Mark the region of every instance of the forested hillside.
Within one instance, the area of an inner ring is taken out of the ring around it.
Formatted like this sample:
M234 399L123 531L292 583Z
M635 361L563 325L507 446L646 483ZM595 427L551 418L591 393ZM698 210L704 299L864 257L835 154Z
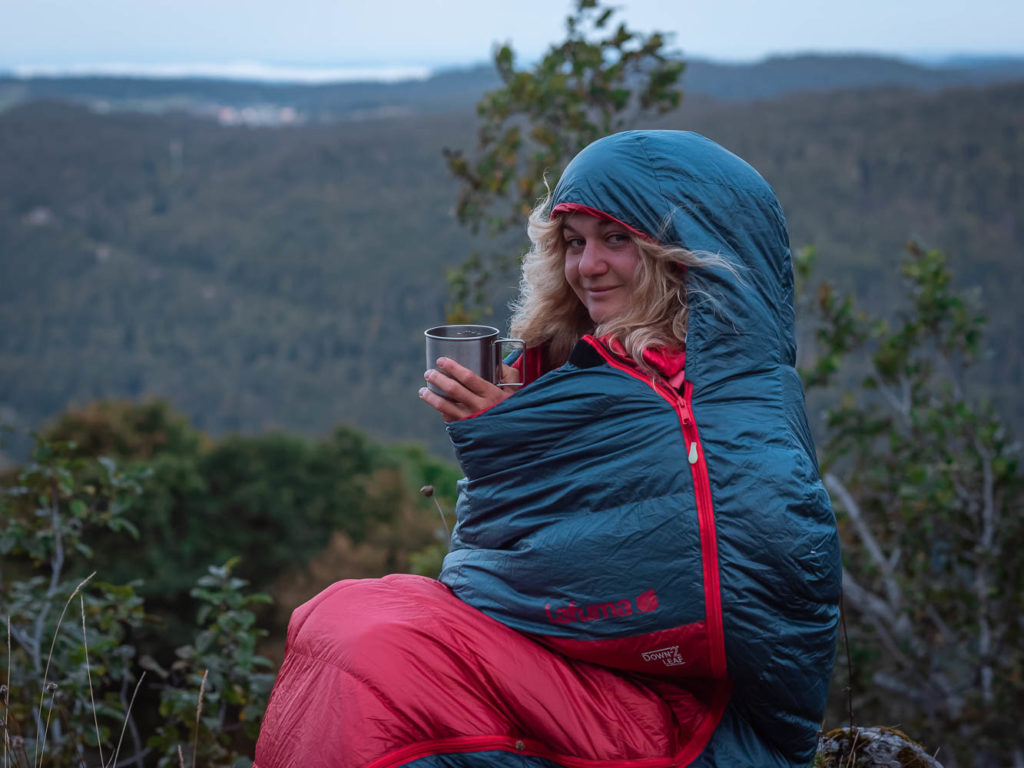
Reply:
M160 393L193 416L200 428L217 432L280 427L324 435L337 422L350 422L380 435L422 438L439 427L414 396L422 366L422 329L444 317L444 267L460 260L467 242L448 213L454 192L443 167L441 146L469 136L463 116L276 130L227 129L202 120L131 115L100 116L66 105L37 103L0 117L0 142L8 151L0 191L0 324L3 328L0 398L21 425L33 425L72 402Z
M445 168L441 149L471 145L474 123L469 111L270 128L230 127L186 115L98 114L66 103L31 102L0 114L0 328L0 421L31 428L71 403L152 394L166 396L202 430L251 432L276 427L325 436L336 423L349 423L381 437L424 440L443 451L443 429L414 396L423 368L421 330L445 314L445 268L460 262L473 245L451 215L456 189ZM1024 280L1017 269L1024 240L1024 83L937 91L861 89L735 103L692 98L660 124L702 131L751 161L775 187L788 213L794 246L815 245L826 276L837 276L869 305L894 297L894 265L909 237L951 252L960 283L977 286L995 349L983 375L1019 434L1024 413L1014 388L1024 372L1019 302Z

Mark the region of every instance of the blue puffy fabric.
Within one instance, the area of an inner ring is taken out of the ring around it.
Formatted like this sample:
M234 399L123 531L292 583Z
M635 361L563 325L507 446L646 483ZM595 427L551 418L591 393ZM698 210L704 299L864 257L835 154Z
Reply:
M490 616L569 656L683 686L716 684L729 695L711 736L688 764L698 766L805 766L812 759L830 679L836 638L841 572L835 519L818 471L795 363L792 268L784 217L772 189L749 165L703 136L677 131L631 131L610 136L589 146L567 167L554 192L553 204L598 210L661 242L724 257L735 269L702 269L688 283L690 308L684 388L677 392L646 376L596 338L581 341L568 362L488 411L447 427L463 470L453 544L440 578L457 596Z

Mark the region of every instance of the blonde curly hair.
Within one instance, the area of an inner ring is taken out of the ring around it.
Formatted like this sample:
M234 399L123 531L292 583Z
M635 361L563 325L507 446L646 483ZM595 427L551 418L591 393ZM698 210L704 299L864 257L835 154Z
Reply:
M576 342L586 334L609 335L621 343L632 360L651 373L643 358L644 350L660 347L681 348L685 346L689 309L686 278L688 269L694 267L721 266L732 269L718 254L697 254L682 247L663 245L631 233L640 255L634 287L634 299L626 313L596 326L564 276L565 247L562 216L549 214L549 201L545 200L531 212L527 230L532 246L523 259L519 297L512 303L511 335L524 340L529 347L547 345L550 360L557 365L566 360Z

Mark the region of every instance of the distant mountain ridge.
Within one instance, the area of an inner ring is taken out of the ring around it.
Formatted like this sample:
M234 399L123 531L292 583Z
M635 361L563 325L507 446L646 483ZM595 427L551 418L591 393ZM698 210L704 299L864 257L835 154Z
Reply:
M0 77L0 111L28 101L53 100L83 104L97 111L188 112L230 121L246 121L238 112L248 109L254 122L316 122L423 114L435 114L472 110L482 94L500 85L496 72L488 63L474 67L439 71L428 79L391 82L342 82L326 84L307 84L197 78L162 79L147 77ZM884 86L933 91L959 86L981 86L1024 78L1024 58L952 59L930 65L904 59L864 55L804 55L773 57L754 63L722 63L699 59L689 60L682 83L686 95L724 101L770 99L797 92L820 92Z
M755 64L726 64L700 60L689 62L684 77L684 89L689 93L730 101L771 98L799 92L823 92L857 88L896 87L935 92L950 87L987 85L1024 78L1024 58L1014 59L965 61L958 65L951 61L936 65L926 65L905 59L862 55L805 55L771 57Z

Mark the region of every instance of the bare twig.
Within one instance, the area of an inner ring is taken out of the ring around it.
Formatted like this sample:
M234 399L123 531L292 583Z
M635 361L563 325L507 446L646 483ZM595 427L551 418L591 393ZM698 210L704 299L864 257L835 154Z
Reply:
M928 692L911 688L906 683L902 678L892 675L880 672L875 672L872 677L872 682L879 688L899 695L922 707L932 703Z
M137 723L133 717L129 717L127 724L135 750L135 755L122 761L119 765L135 764L136 768L144 768L144 763L143 759L149 750L143 748L141 736Z
M84 596L80 596L81 615L82 621L83 643L85 658L85 665L89 689L89 698L93 714L97 746L99 752L100 766L105 765L100 730L98 723L98 718L91 676L87 638L86 620L84 604Z
M844 568L842 573L843 585L843 593L857 610L870 616L877 620L891 625L894 621L894 616L890 605L882 598L861 586L849 571Z
M911 426L910 414L912 403L911 381L905 374L901 374L900 378L901 392L901 402L900 413L904 420L906 426Z
M900 393L899 397L882 380L876 373L871 377L877 389L883 396L890 408L899 416L903 426L909 428L911 424L910 415L911 406L910 383L906 376L900 375Z
M3 693L4 712L3 715L3 767L7 768L8 764L8 750L10 741L8 725L11 677L13 664L13 660L11 640L11 624L10 617L8 614L6 623L7 627L7 653L8 657L7 672L7 678Z
M61 613L54 631L42 678L42 687L36 720L38 729L43 731L44 736L42 740L37 739L34 749L33 765L39 765L42 759L41 750L45 737L45 729L42 725L42 711L44 698L48 680L48 675L57 638L65 615L72 600L89 581L96 575L95 570L79 583L68 598Z
M420 492L424 497L432 499L437 509L443 526L446 533L450 541L451 532L448 525L445 514L436 497L434 487L431 485L426 485L421 487Z
M872 533L857 502L836 475L827 472L824 479L829 492L838 496L867 552L880 571L882 576L888 601L892 612L897 618L902 619L902 595L889 559L885 557L877 540Z
M127 727L132 739L135 752L134 756L122 760L117 764L126 765L134 762L138 768L143 768L142 757L144 753L139 732L134 719L130 714L131 706L127 699L128 689L130 678L130 666L127 658L124 658L122 666L122 683L118 698L127 711L123 727Z
M143 671L140 676L137 682L130 701L127 708L123 725L116 749L110 764L111 768L117 765L117 760L128 724L131 717L131 711L139 689L146 675L146 671Z
M42 736L36 740L36 748L33 752L37 754L36 762L33 763L38 767L42 765L42 761L45 754L45 745L53 712L55 700L58 688L56 683L51 682L44 687L44 694L47 690L51 693L50 705L47 710L45 724L42 731Z
M955 719L960 717L965 703L962 694L955 689L944 675L936 673L921 678L921 684L913 687L907 684L907 680L901 677L882 672L876 672L872 677L873 683L879 688L893 693L908 700L913 703L931 716L942 709Z
M205 669L202 679L199 692L197 705L196 724L194 735L192 762L192 768L195 768L197 756L200 721L209 669Z
M992 641L989 611L989 596L991 589L991 574L989 564L994 545L997 513L994 498L994 478L991 454L979 440L975 438L975 448L981 460L983 478L982 499L982 528L979 546L981 556L975 570L975 589L978 600L978 654L982 664L981 670L982 699L988 707L994 702L993 684L994 672L991 662Z
M928 603L925 607L925 611L942 637L944 642L951 646L956 643L956 635L952 629L942 618L932 603Z
M15 625L9 627L9 636L32 657L33 655L33 646L32 637L26 632Z
M965 510L968 510L975 518L977 515L978 503L977 494L967 488L962 480L956 472L950 472L949 476L958 500Z
M847 768L853 768L855 764L857 743L860 735L859 729L853 728L851 725L851 730L853 734L853 738L850 747L847 764Z
M872 620L875 632L882 645L894 660L904 669L913 669L914 663L900 647L897 637L893 633L893 629L901 636L905 635L908 623L904 621L898 621L888 604L881 598L862 587L848 571L843 569L843 595L855 609L862 612Z
M896 546L890 554L888 560L889 569L895 571L902 555L902 547Z
M842 592L840 595L840 614L844 645L847 663L847 672L848 676L847 685L847 700L849 720L849 725L851 730L855 727L853 701L853 685L854 677L852 659L847 628L845 607Z

